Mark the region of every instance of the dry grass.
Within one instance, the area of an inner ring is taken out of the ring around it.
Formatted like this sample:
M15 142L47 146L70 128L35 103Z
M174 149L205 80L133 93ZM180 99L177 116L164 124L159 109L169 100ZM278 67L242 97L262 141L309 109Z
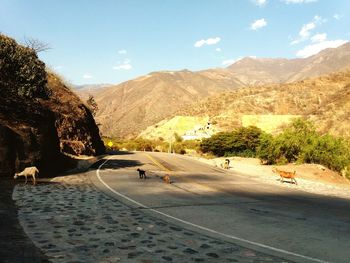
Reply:
M242 116L247 115L295 115L304 116L314 121L321 132L329 132L335 135L342 135L350 137L350 69L344 71L310 79L287 84L278 84L268 85L261 87L249 87L240 89L236 91L222 93L216 96L212 96L197 104L180 112L182 115L197 116L208 116L213 120L217 121L218 125L223 129L231 129L242 125Z

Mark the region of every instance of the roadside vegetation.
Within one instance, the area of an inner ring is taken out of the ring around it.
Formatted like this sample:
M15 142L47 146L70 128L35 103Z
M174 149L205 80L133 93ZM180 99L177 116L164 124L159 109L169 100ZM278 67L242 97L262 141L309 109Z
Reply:
M238 128L231 132L222 132L202 141L200 145L200 150L204 153L208 153L217 156L230 156L253 157L259 158L263 164L309 163L321 164L332 170L339 172L350 179L350 141L343 138L317 132L312 122L301 119L295 119L291 124L284 129L282 133L274 136L265 132L254 126Z
M175 134L171 141L167 141L160 137L156 140L152 140L140 138L126 140L106 137L102 138L108 151L124 150L133 151L135 150L138 151L146 151L165 152L169 152L181 154L185 154L191 152L196 152L200 151L199 147L200 143L199 141L183 141L180 135Z
M45 64L39 60L36 51L29 47L25 47L17 44L15 40L4 35L0 34L0 70L1 74L0 78L1 94L11 95L15 97L19 97L24 99L28 99L42 98L47 99L50 95L50 91L47 86L47 77L45 69Z
M149 140L140 138L128 140L124 140L109 138L104 138L104 142L108 150L126 150L147 151L172 152L180 154L193 153L200 153L207 157L226 157L235 156L259 158L263 164L275 164L280 165L290 163L298 163L296 164L309 163L320 164L332 170L340 173L344 176L350 179L350 141L347 139L317 132L313 122L299 118L292 121L290 125L285 127L283 131L276 135L269 134L254 126L237 128L230 132L221 132L201 141L183 141L181 137L175 133L171 141L160 138L157 140ZM112 142L111 146L107 145Z

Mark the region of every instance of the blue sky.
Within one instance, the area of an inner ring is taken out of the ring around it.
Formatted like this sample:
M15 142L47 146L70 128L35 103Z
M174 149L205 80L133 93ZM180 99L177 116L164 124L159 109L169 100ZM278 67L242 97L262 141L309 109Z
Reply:
M244 56L263 57L284 57L288 58L307 57L326 47L336 47L350 39L350 1L345 0L172 0L8 0L0 0L0 31L22 43L25 37L35 38L48 43L53 48L38 55L49 66L73 84L106 83L118 83L153 71L190 69L195 71L210 68L225 67Z

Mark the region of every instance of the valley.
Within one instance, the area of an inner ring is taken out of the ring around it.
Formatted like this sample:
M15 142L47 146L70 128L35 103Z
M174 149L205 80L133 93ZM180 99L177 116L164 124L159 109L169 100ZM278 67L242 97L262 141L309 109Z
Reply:
M175 116L189 116L209 119L216 123L217 131L228 131L243 124L247 125L254 119L253 123L259 123L259 116L268 116L271 125L266 125L268 132L278 132L280 125L287 124L289 119L294 116L305 117L316 123L320 132L329 132L335 135L349 137L349 117L347 112L350 80L350 44L348 43L337 48L327 49L313 56L303 59L286 59L244 58L225 68L210 69L195 72L187 70L154 72L120 84L99 89L89 87L77 90L77 93L86 98L88 93L94 96L99 108L95 117L104 136L122 138L133 138L145 133L150 134L154 126L160 127ZM182 129L173 131L183 135Z
M348 262L350 257L350 48L350 6L347 0L325 1L318 0L166 1L52 1L0 0L0 262L57 263L178 262L307 263Z

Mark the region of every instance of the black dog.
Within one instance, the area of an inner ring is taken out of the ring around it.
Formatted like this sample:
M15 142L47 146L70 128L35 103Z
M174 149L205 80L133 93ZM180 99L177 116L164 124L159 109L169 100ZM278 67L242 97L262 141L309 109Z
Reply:
M139 169L136 170L139 172L139 178L142 179L146 179L146 171Z

